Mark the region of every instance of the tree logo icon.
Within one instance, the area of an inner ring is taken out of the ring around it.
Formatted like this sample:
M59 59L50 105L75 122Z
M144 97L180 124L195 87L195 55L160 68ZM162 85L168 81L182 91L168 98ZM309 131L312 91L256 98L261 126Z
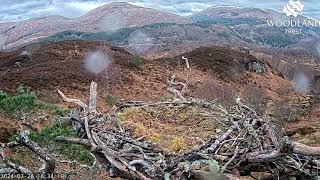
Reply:
M300 1L300 0L295 1L293 0L289 0L289 1L284 7L282 12L286 14L288 16L290 16L297 17L300 13L301 15L304 8L304 6Z

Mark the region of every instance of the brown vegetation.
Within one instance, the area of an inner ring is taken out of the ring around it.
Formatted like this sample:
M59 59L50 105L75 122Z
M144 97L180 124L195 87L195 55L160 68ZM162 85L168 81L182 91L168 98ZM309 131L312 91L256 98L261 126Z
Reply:
M105 122L109 123L110 115L102 116L99 112L94 112L96 118L101 118L102 124L94 120L92 124L98 123L93 129L97 128L107 132L97 135L101 138L109 135L114 141L121 142L115 132L110 133L109 128L118 130L119 126L128 133L120 136L136 141L144 140L161 148L167 149L184 154L192 147L201 145L205 141L212 143L211 135L223 134L233 121L223 122L226 120L221 116L225 111L218 113L215 109L206 115L208 105L218 108L220 104L231 104L236 101L229 96L234 96L235 92L243 92L239 96L249 102L264 114L266 99L273 102L286 94L287 90L277 92L279 88L291 84L288 80L280 76L270 67L265 62L247 54L217 47L201 48L183 55L188 58L192 71L190 80L185 80L189 75L185 60L180 57L169 59L146 60L138 67L132 64L134 56L120 48L115 48L110 46L100 47L98 43L77 41L70 41L50 44L42 47L39 51L33 52L30 59L19 67L14 65L20 52L2 53L0 63L1 67L0 72L3 78L0 88L10 92L19 84L24 84L33 90L39 91L43 95L47 95L49 91L54 97L45 99L53 99L57 103L62 104L55 94L55 90L59 88L63 92L67 92L69 96L79 97L85 102L88 85L92 79L101 84L97 98L97 106L103 111L110 109L105 107L105 98L112 93L121 103L115 106L115 117L121 123L117 125L112 121L109 127L105 128ZM118 70L110 89L104 88L105 74L93 75L86 71L81 63L85 54L98 48L103 49L114 59L113 64ZM248 65L253 62L266 64L267 71L262 73L251 71ZM196 95L211 100L220 99L221 103L200 101L201 106L186 97ZM171 83L173 91L177 90L184 99L175 95L175 101L166 104L167 100L171 100L172 94L167 92L168 82ZM271 122L258 119L257 125L254 129L264 134L264 124ZM233 134L226 143L232 146L231 152L235 151L232 138L239 135L241 131L233 130ZM91 137L87 136L89 143L94 142L96 148L102 147L96 136ZM126 102L120 99L129 99L149 101L154 101L147 104L135 101ZM249 110L244 110L250 115L249 119L257 119L256 114ZM116 143L112 142L115 147L114 151L124 150ZM267 150L275 150L273 145L266 142ZM67 59L70 50L76 54L71 58ZM160 99L164 100L155 106L150 105ZM291 93L291 98L300 97L296 93ZM231 170L227 162L223 161L223 165L227 164L227 170ZM86 114L80 113L80 118L86 118ZM251 148L255 151L257 147L254 144ZM245 147L239 146L238 150L240 156L240 149ZM126 157L125 161L131 160L131 157ZM92 123L82 126L91 127ZM222 152L227 149L221 146ZM234 163L240 159L235 157ZM230 116L234 121L237 117ZM227 155L229 160L234 157ZM187 86L188 92L183 91ZM89 145L87 141L82 143ZM139 149L133 149L134 153ZM240 107L241 111L246 108ZM88 104L83 102L82 106ZM115 104L110 102L110 106Z
M196 90L195 95L196 97L210 101L215 101L227 106L233 105L235 102L236 97L234 92L232 88L228 85L222 85L212 78L213 79L207 80Z

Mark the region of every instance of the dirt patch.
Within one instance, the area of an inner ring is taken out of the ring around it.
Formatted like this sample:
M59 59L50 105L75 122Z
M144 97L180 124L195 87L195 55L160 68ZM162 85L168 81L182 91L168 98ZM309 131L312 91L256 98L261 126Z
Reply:
M29 60L22 63L18 66L16 64L19 60L19 55L21 50L19 50L14 53L4 53L0 54L0 63L1 85L0 89L11 91L16 88L16 86L23 83L25 85L36 90L48 89L53 90L58 87L63 87L64 89L73 90L77 89L84 90L81 86L93 80L95 80L103 84L101 75L97 75L91 74L84 68L82 60L87 53L99 50L106 51L114 60L116 65L122 68L119 69L126 69L132 67L130 62L135 57L122 49L108 46L102 47L97 43L93 42L86 42L78 41L80 42L70 41L70 42L46 44L42 44L39 50L31 54ZM124 81L127 79L121 79L118 81Z
M184 54L175 58L166 59L144 60L143 64L137 66L132 63L135 56L120 48L109 46L103 46L96 42L74 41L64 41L66 42L46 43L39 44L40 48L32 51L29 60L18 65L15 63L19 61L19 56L25 48L13 52L5 53L0 53L0 72L1 80L0 89L9 92L14 93L17 87L21 84L39 93L40 98L50 102L59 103L56 91L58 88L70 96L88 93L89 83L93 80L97 82L99 87L100 102L105 102L104 98L110 95L114 96L118 99L151 100L158 100L170 95L167 91L166 79L176 73L178 79L184 79L186 75L186 71L184 62L181 58L182 55L188 58L193 69L192 78L189 88L189 95L191 95L208 79L212 78L212 75L220 80L221 83L227 83L233 87L239 92L249 84L264 88L268 88L270 92L276 91L276 88L284 84L290 84L288 80L283 79L269 68L267 72L263 74L259 74L248 71L248 63L255 61L260 62L259 60L248 54L220 47L199 48L193 51ZM83 60L87 53L97 50L101 50L107 53L114 61L114 69L115 73L112 81L111 88L107 88L107 81L104 73L96 75L89 73L84 67Z
M202 47L204 48L199 48L192 51L170 59L160 59L162 62L171 66L175 66L183 64L185 62L181 58L181 56L188 57L190 64L204 71L208 71L212 73L221 79L225 81L231 81L229 80L235 81L241 79L242 75L248 72L253 62L258 62L262 64L269 68L269 66L267 63L257 59L255 57L245 53L229 49L222 47Z

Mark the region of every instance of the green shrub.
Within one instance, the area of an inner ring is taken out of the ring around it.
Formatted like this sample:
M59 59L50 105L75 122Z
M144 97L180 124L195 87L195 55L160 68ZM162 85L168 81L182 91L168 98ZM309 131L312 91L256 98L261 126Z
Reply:
M70 137L76 137L76 133L71 127L65 126L58 124L51 125L53 126L43 128L41 131L37 132L31 132L29 136L30 139L38 143L42 146L46 146L47 147L49 146L53 148L52 150L55 152L60 154L71 160L75 160L83 162L89 165L93 163L93 158L89 152L84 146L80 145L74 145L59 143L55 142L55 138L59 136Z
M73 145L55 142L55 138L59 136L70 137L76 137L76 132L70 127L61 125L57 123L53 125L48 127L44 127L41 131L36 132L32 131L29 135L29 138L33 141L38 143L41 147L45 147L47 148L49 153L59 154L68 159L69 160L75 160L79 161L88 165L92 164L94 160L92 156L85 146L72 144ZM11 148L11 152L17 154L22 154L23 149L15 148ZM10 140L13 141L17 139L19 135L14 135L10 137Z
M116 97L111 96L113 95L108 95L105 100L107 105L110 107L111 107L115 104L117 99L116 98Z
M138 67L144 63L144 61L141 57L137 56L132 60L131 64L132 63L134 66Z
M49 127L45 127L38 132L31 132L29 136L31 140L32 140L44 145L47 145L53 142L56 137L61 136L76 136L76 135L75 131L71 128L57 124L55 124Z
M61 107L57 107L53 109L52 114L55 115L63 117L64 116L70 112L69 110L60 108Z
M60 145L57 145L55 151L71 160L76 160L84 163L91 166L94 160L92 156L89 151L84 146L80 145L58 144Z
M58 106L53 104L39 103L38 107L39 109L43 109L50 110L52 115L58 116L62 116L62 117L66 115L70 112L68 109L63 109Z
M7 114L12 115L16 113L23 112L23 113L28 112L30 112L37 109L41 109L50 110L53 116L54 115L65 116L68 112L68 110L63 109L59 107L56 105L51 104L47 104L39 102L35 93L26 91L22 86L19 86L17 90L17 95L15 96L11 96L6 93L2 91L0 91L0 111L2 111Z
M37 101L37 97L35 93L25 91L23 87L21 85L18 89L18 95L14 96L10 96L5 93L1 91L0 94L0 109L2 109L5 113L10 114L12 114L18 112L26 112L31 111L36 108L37 108L38 104Z

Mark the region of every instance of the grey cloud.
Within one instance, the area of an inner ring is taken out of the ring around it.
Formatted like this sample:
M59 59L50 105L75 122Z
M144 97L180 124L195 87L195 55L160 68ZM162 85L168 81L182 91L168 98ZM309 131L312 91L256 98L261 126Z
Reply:
M86 13L86 12L104 4L109 3L116 0L0 0L0 22L17 21L35 17L51 15L60 15L72 18L80 16ZM125 1L136 5L164 10L165 11L182 15L189 15L203 10L211 6L217 6L226 5L242 7L255 7L265 9L271 9L281 11L283 7L287 2L287 0L226 0L222 1L214 0L118 0L119 1ZM316 0L300 0L305 6L304 15L315 18L320 18L320 3Z

